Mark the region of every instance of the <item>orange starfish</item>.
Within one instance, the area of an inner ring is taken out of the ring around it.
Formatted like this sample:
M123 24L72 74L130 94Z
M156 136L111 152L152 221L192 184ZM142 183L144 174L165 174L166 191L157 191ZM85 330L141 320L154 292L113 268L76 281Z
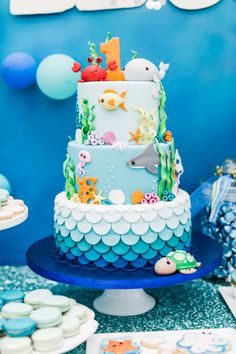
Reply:
M135 131L137 132L131 132L130 130L129 134L131 135L131 138L128 140L129 142L135 140L136 144L140 143L139 142L139 139L144 136L140 134L140 130L139 128Z
M126 340L120 341L113 340L109 340L108 345L107 347L102 350L105 352L116 354L124 354L128 351L129 351L137 349L132 343L132 340L130 339Z

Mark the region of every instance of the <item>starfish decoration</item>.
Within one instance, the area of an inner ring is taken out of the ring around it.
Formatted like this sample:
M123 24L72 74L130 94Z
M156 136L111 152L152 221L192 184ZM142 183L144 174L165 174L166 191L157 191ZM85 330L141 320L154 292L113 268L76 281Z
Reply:
M132 342L132 340L125 340L121 341L115 340L109 340L107 347L102 350L105 352L106 352L114 354L124 354L132 350L134 350L138 348L134 346Z
M123 153L124 148L128 145L126 143L118 142L112 144L112 149L119 149L121 153L122 151Z
M94 200L90 203L93 204L100 204L101 206L102 202L102 201L107 200L107 198L102 196L103 192L103 190L102 190L96 195L93 191L92 194L94 196Z
M140 134L140 130L139 128L135 131L137 132L132 132L130 131L129 133L131 136L132 137L128 140L129 142L134 140L136 143L137 144L139 143L139 139L144 136Z

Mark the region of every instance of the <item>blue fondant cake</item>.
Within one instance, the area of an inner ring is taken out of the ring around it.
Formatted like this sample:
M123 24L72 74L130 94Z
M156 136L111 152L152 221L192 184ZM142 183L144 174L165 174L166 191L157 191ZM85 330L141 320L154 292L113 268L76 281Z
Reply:
M165 107L166 95L161 81L170 65L161 63L159 69L152 63L144 59L133 59L128 63L123 72L120 71L115 52L107 53L107 70L101 68L101 59L93 49L89 60L90 65L82 72L82 80L78 84L76 131L75 140L69 142L67 154L63 167L65 179L65 191L57 195L55 202L55 241L59 254L70 262L75 262L85 266L113 269L133 269L153 266L158 259L175 250L189 250L191 243L191 219L189 195L178 187L183 169L178 150L175 150L172 133L166 129L166 117ZM74 63L73 71L80 71L80 63ZM107 45L114 40L117 44L118 38L110 39Z

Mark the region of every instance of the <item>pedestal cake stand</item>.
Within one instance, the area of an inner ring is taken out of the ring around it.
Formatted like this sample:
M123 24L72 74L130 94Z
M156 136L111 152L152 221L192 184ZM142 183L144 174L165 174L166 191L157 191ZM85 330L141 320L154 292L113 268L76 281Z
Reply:
M40 240L33 244L28 250L26 256L28 266L36 273L46 278L59 282L87 288L106 289L103 294L94 300L94 306L97 311L105 314L123 316L142 314L152 309L156 305L156 300L145 292L143 288L154 288L183 283L203 276L209 273L219 266L221 261L221 248L215 240L203 235L199 233L193 232L192 248L191 252L202 265L196 272L188 275L177 274L166 276L159 276L154 273L154 270L140 269L130 272L122 270L108 271L97 268L93 269L76 264L68 264L56 255L56 249L53 237L48 237Z

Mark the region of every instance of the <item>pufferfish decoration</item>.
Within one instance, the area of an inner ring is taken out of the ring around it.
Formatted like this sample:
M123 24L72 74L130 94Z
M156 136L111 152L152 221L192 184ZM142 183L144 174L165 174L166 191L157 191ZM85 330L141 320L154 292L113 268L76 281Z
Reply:
M98 100L98 103L105 109L110 111L114 111L115 110L119 107L124 110L127 111L127 109L125 106L125 104L124 99L127 92L127 91L122 92L120 95L114 90L112 89L108 89L104 91Z

